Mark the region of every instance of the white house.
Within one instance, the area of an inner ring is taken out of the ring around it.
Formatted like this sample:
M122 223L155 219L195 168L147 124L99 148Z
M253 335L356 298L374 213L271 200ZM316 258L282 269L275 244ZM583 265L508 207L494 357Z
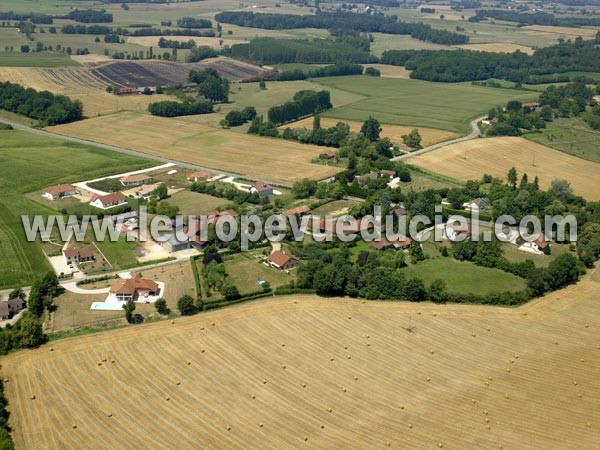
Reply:
M77 191L73 186L61 184L53 186L43 189L43 196L51 200L56 200L78 194Z
M101 196L99 195L94 195L91 200L90 205L94 206L101 209L108 209L114 207L119 206L126 203L124 194L120 192L113 193Z
M531 241L527 241L522 244L521 248L524 250L534 250L532 251L543 253L545 249L549 247L550 243L551 242L547 241L545 235L541 232L537 239Z

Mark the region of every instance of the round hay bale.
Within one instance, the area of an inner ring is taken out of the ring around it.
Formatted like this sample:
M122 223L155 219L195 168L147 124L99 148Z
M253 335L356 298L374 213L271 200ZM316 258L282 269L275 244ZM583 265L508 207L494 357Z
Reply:
M442 443L438 443L438 447L441 448L443 448L443 444Z
M574 386L575 385L578 385L578 382L577 381L573 381Z
M112 418L113 416L113 414L112 413L108 413L107 416L108 418Z
M474 333L472 333L472 337L476 337L476 334Z
M72 427L72 429L77 429L77 425L75 424L73 424Z
M486 410L484 410L483 413L484 415L488 415L488 411Z
M263 380L263 384L267 384L267 380Z
M351 355L347 355L347 359L351 359Z
M369 343L367 343L366 346L369 347L372 345Z
M286 368L286 365L282 365L282 367L285 371Z
M587 428L591 427L591 423L587 422L586 425L586 427L589 427Z
M304 383L301 384L302 388L306 388L307 385Z
M191 361L187 361L187 364L188 366L191 365Z
M391 445L391 443L390 442L386 442L385 445L386 447L390 447Z
M303 439L306 443L308 441L308 437L306 436L304 436Z
M287 345L284 343L282 343L281 346L284 347Z
M343 392L347 392L347 390L344 386L342 389Z
M328 408L327 410L330 414L331 412L332 414L333 410L332 408Z
M205 353L205 349L203 349L202 348L201 353Z
M335 358L331 357L330 360L330 361L334 361Z
M226 428L227 431L230 431L231 429L230 425L229 427L228 425Z
M171 324L174 324L176 322L173 320L171 320Z
M489 332L491 331L491 328L489 327L485 329Z
M325 427L324 423L323 425L322 423L320 426L321 429L324 429Z
M107 359L106 358L102 358L102 362L107 362Z
M474 405L476 402L476 401L477 400L473 399L471 400Z
M344 349L347 350L348 348L348 346L344 346Z
M49 350L52 352L53 350L54 352L54 348L52 346Z
M369 339L370 339L370 335L366 335L366 338Z
M511 372L510 368L507 368L506 370L509 374Z
M349 321L351 319L353 318L350 316L348 316Z
M437 317L437 313L433 313L433 317Z
M251 396L252 399L256 399L256 396L254 395Z
M111 361L112 364L115 364L116 361L113 359Z
M489 423L490 420L487 418L485 420L486 423Z
M211 326L215 326L216 324L217 323L213 322L212 321Z
M434 355L433 354L435 353L433 349L431 349L430 352L430 354Z
M581 358L581 362L585 362L585 359Z
M98 366L102 366L102 362L98 362L97 364Z
M176 383L177 386L181 385L181 383L182 382L178 381Z
M505 394L504 397L505 399L509 399L510 398L508 394Z
M31 397L31 400L35 400L36 398L36 396L35 395L31 395L30 399Z
M421 312L419 311L417 311L417 315L421 315Z
M9 379L8 378L4 378L3 382L6 383L10 382L9 381Z
M259 423L259 427L261 428L265 426L264 425L263 423Z
M357 378L359 377L355 376L352 378L356 381L359 379Z
M412 424L408 424L408 428L411 429L413 428L413 425Z
M489 382L486 381L485 384L487 386L489 386Z
M490 375L488 378L488 380L493 381L493 379Z
M170 401L170 397L168 396L166 397L165 398L166 401Z
M430 382L431 380L431 378L429 377L427 377L427 382Z
M582 394L580 392L578 395L579 398L582 398Z

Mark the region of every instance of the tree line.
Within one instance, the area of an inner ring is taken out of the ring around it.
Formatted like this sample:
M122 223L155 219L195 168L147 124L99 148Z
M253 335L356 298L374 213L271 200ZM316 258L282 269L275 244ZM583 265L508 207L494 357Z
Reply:
M83 118L83 104L78 100L72 100L65 96L61 95L57 95L47 91L43 91L39 92L31 88L25 88L21 85L8 82L0 83L0 108L12 112L31 118L36 119L44 126L49 126L67 123L79 120Z
M330 77L352 75L361 75L363 72L363 66L358 64L353 64L342 63L308 70L301 70L299 69L279 72L273 76L276 81L281 81L304 80L309 78Z
M31 12L27 13L16 13L12 11L7 12L0 12L0 20L26 21L29 21L35 24L53 24L53 16L48 15L44 14Z
M212 101L202 98L195 99L187 99L183 102L171 101L165 101L150 103L148 107L148 110L152 115L164 117L176 117L181 116L212 113L214 110Z
M429 25L421 23L411 23L398 21L397 16L386 16L382 14L358 14L346 12L323 12L319 11L314 15L274 14L270 13L239 12L228 11L217 14L215 18L218 22L247 27L269 29L291 29L306 28L355 30L361 32L378 32L387 34L408 35L416 39L446 45L455 45L466 44L469 40L468 36L444 30L434 29Z
M498 20L513 22L517 22L519 26L532 25L543 25L569 27L590 26L600 26L600 18L584 17L562 17L558 18L553 14L540 11L523 13L512 10L502 10L492 9L476 10L476 19L468 18L472 22L479 21L486 18L492 18Z
M347 44L328 40L312 40L261 38L255 38L249 43L232 45L227 54L234 58L266 64L301 63L313 64L318 63L328 64L343 63L374 63L379 60L370 53Z
M190 17L184 17L177 20L177 26L184 28L212 28L212 22L207 19L201 19Z
M76 9L63 16L56 16L56 18L66 19L70 19L80 23L113 23L113 15L105 10L82 10Z
M293 100L287 102L282 105L271 107L268 111L268 120L274 124L279 125L297 120L300 118L319 113L333 107L331 103L330 92L325 90L319 91L304 90L298 92L294 95Z
M163 30L158 28L148 27L137 28L131 31L126 28L119 27L115 28L103 25L89 25L67 24L60 30L64 34L81 34L100 35L113 34L121 36L179 36L202 37L214 37L216 33L212 30L180 29L171 30L167 29Z
M540 81L538 76L575 71L586 72L600 72L600 32L596 39L585 41L581 38L536 50L532 56L518 51L509 54L505 53L481 52L465 50L450 51L446 50L435 51L431 50L388 50L383 53L380 62L384 64L403 66L412 71L410 75L412 78L438 82L457 82L489 79L490 78L504 79L512 82L525 83Z

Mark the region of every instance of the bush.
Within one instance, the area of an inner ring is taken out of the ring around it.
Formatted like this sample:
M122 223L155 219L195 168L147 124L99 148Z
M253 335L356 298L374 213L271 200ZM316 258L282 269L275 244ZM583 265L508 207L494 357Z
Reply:
M177 304L180 312L183 316L189 316L198 313L198 308L195 303L193 298L189 295L186 294L179 299Z
M377 77L380 77L381 75L381 74L380 70L377 69L372 67L368 67L365 71L365 75Z

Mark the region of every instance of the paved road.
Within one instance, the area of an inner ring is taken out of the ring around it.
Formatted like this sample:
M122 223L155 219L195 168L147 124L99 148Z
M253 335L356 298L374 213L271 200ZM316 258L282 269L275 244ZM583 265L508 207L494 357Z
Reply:
M446 141L431 145L422 149L399 156L392 159L394 161L399 161L411 158L443 147L449 145L470 140L480 137L480 131L478 125L479 122L488 116L482 116L471 121L470 124L472 130L470 134L461 137Z
M95 142L69 136L62 135L26 126L4 119L0 119L0 123L8 124L16 129L47 137L61 139L67 141L96 147L125 154L158 161L165 163L171 163L186 168L194 170L202 170L214 173L222 174L233 177L247 179L253 181L257 181L260 179L250 177L246 175L226 172L212 168L201 166L145 153L120 147ZM291 187L291 185L260 178L261 180L271 184L287 187Z

